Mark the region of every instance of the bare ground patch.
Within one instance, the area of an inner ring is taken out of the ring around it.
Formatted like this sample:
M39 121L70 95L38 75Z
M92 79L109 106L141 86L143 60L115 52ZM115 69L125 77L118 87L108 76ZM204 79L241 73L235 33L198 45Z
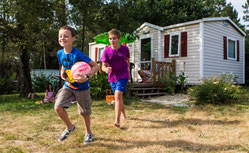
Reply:
M191 99L190 98L187 94L181 94L180 93L171 95L170 94L163 96L153 97L146 99L142 99L143 102L145 102L158 103L166 105L173 104L177 104L185 102L187 102Z

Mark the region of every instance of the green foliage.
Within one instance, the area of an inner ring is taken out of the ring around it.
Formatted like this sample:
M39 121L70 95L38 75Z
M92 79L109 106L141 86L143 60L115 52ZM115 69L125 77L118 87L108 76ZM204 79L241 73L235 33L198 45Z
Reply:
M175 88L178 78L179 77L175 76L174 72L170 72L169 77L169 81L167 81L168 78L167 74L165 74L165 79L166 81L165 81L167 85L165 88L168 92L172 94L173 93L175 92Z
M196 103L202 103L221 104L227 104L235 102L239 100L240 96L243 92L240 85L236 85L235 78L232 74L226 75L227 74L222 74L218 76L214 76L209 79L210 78L204 78L206 79L202 80L201 85L194 86L190 88L189 87L188 94L191 96L198 102Z
M185 92L184 91L184 90L186 83L186 78L188 77L185 77L185 74L182 70L182 72L178 77L178 83L180 84L181 88L181 93Z
M9 57L6 57L0 58L0 71L1 69L0 78L0 94L7 94L14 93L12 92L16 89L16 85L13 84L13 82L16 78L17 72L17 66L16 61L12 58L8 56Z
M169 77L166 73L165 76L163 77L165 77L163 81L163 82L167 84L165 88L165 90L167 90L170 94L171 92L171 94L175 92L175 89L177 81L179 77L175 75L175 73L171 71L169 74ZM173 64L171 64L171 70L173 70Z
M52 76L46 77L46 75L42 72L41 72L38 74L33 73L32 85L34 92L44 92L48 83L51 82L48 80L50 80Z
M92 96L93 99L101 99L105 98L106 93L106 89L111 89L110 83L108 81L108 76L107 74L102 72L101 74L95 75L91 81L90 80L90 85L91 85L90 89Z
M12 79L6 76L2 76L1 78L0 76L0 92L1 90L0 94L8 94L12 93L12 92L15 88L15 86L13 86L12 81Z

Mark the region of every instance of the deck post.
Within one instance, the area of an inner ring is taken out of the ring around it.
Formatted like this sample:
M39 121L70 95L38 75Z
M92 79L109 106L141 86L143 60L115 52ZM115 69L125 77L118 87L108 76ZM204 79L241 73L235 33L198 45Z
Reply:
M172 72L173 70L175 77L176 75L176 60L172 60L173 69Z
M174 74L175 77L176 75L176 60L172 60L173 70L172 70ZM174 88L174 94L176 90L176 83L173 88Z
M156 81L156 63L155 58L152 58L152 83L154 84Z

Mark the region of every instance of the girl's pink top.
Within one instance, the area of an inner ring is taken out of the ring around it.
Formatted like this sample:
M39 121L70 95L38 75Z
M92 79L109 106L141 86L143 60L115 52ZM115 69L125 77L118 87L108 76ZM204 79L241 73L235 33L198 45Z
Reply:
M50 98L53 98L53 95L54 91L50 92L47 92L47 96Z

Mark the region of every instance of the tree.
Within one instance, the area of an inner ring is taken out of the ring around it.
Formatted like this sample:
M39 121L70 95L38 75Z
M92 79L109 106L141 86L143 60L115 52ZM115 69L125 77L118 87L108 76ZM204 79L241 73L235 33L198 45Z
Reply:
M249 21L249 0L247 0L247 2L241 7L245 10L243 12L244 14L243 19L246 23L247 22ZM249 25L248 24L248 26L249 26Z
M89 0L70 0L69 2L72 6L70 10L70 17L72 21L76 26L78 30L80 33L81 47L81 51L84 51L88 47L85 47L85 44L89 44L85 41L86 39L86 37L87 33L92 32L96 32L96 23L100 14L99 9L103 3L102 2L101 0L93 0L95 1Z
M9 40L15 43L16 47L19 57L18 68L18 72L20 83L20 97L27 97L28 93L32 92L32 87L30 71L30 53L35 50L34 46L35 42L39 39L39 34L43 28L47 28L47 24L51 21L53 17L53 13L51 10L52 3L49 0L45 1L18 0L6 0L5 7L9 8L8 9L8 15L10 20L7 22L5 19L6 24L3 28L9 28L8 33Z

